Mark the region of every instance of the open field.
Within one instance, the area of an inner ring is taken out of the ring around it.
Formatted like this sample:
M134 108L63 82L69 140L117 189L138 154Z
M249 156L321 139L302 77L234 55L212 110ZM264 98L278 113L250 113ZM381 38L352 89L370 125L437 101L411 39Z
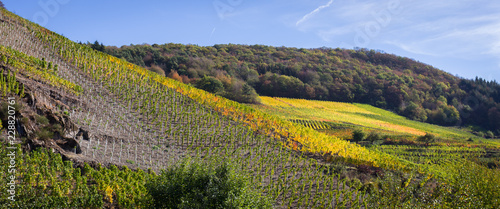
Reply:
M410 120L389 111L363 104L355 104L336 102L296 99L268 97L261 96L262 105L253 105L253 107L270 114L276 115L284 119L291 120L308 120L332 123L339 127L349 127L353 129L361 129L372 130L401 135L425 135L425 133L431 133L441 137L461 139L466 139L474 136L473 134L456 128L444 127L416 121Z

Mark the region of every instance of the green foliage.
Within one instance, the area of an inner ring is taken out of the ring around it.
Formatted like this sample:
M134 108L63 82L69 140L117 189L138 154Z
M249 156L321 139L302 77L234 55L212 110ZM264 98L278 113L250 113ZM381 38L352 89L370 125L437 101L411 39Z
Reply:
M490 123L497 118L495 114L488 114L489 109L498 106L500 85L495 82L488 82L483 79L470 80L458 78L423 63L406 58L373 50L361 49L354 50L325 48L313 49L303 49L254 45L249 46L231 44L202 47L193 45L172 44L154 45L137 45L119 48L107 47L104 51L109 54L126 60L144 67L163 66L167 72L174 71L190 78L181 80L188 83L190 79L202 79L206 76L212 76L222 81L228 78L236 80L239 85L247 84L259 94L267 96L312 99L335 101L364 103L391 110L414 120L442 125L453 126L462 121L464 125L472 124L482 126L493 131L500 128L500 122ZM249 100L236 98L242 92L232 90L235 86L225 85L224 89L226 93L222 96L241 102L245 102ZM468 117L472 112L477 115L483 115L486 117ZM470 108L482 103L486 108ZM97 43L89 44L92 48L96 48Z
M405 109L403 113L403 115L413 120L421 121L424 122L426 121L428 116L427 115L424 109L415 103L414 102L410 102L410 103Z
M87 41L87 45L90 45L92 49L99 51L104 51L105 49L105 45L104 47L103 43L100 43L96 40L93 44L91 44L88 42Z
M463 160L457 160L446 165L448 170L449 169L456 171L447 185L448 193L447 200L452 208L500 208L500 170L496 169L489 169L472 162Z
M8 63L7 62L7 58L3 53L0 57L0 61L4 64Z
M417 139L417 141L422 142L428 145L431 143L434 143L436 141L436 137L433 135L429 133L427 133L423 136L419 136Z
M354 131L353 132L352 137L353 141L357 142L362 141L365 139L366 133L361 130L356 130Z
M46 140L50 139L54 136L54 132L52 132L46 128L43 128L43 129L39 131L36 133L37 137L41 140Z
M431 180L428 176L423 179L414 178L418 173L405 174L389 172L385 174L383 178L378 179L374 185L375 188L368 197L369 203L369 208L432 208L441 207L444 201L442 195L444 191L442 187L435 188L431 185L435 184L435 180Z
M183 97L188 94L194 101L210 105L210 114L216 115L214 131L222 130L211 139L203 141L209 137L191 135L192 126L207 121L202 117L192 117L191 108L184 109L183 114L172 114L181 118L184 133L177 132L177 144L187 145L189 152L197 142L210 143L207 158L223 157L238 162L236 166L250 176L250 183L237 171L227 164L200 164L197 169L186 168L186 172L172 172L170 181L162 180L140 170L134 172L125 167L121 170L114 166L108 168L85 166L82 175L79 169L72 174L84 177L82 183L69 181L69 184L89 188L87 192L59 192L74 190L59 186L58 180L66 177L72 179L68 173L52 175L48 173L61 168L60 164L47 166L53 161L58 163L60 158L40 163L28 163L37 169L46 169L46 171L34 170L33 174L39 173L51 177L49 184L44 181L45 176L39 177L41 187L34 196L41 199L42 205L29 205L28 209L41 207L50 208L102 208L105 202L107 207L128 208L151 208L153 197L146 189L145 182L153 182L148 186L167 185L187 194L181 197L180 207L210 207L213 202L229 205L246 204L247 208L260 204L259 191L278 201L279 206L310 208L317 207L358 207L366 200L363 192L359 192L360 182L356 180L336 181L335 177L326 175L317 161L295 156L297 152L290 152L274 139L287 137L288 132L280 130L279 120L266 121L265 117L252 120L254 110L235 103L218 105L226 100L218 100L218 104L204 103L203 98L215 98L208 94L197 95L194 89L168 81L113 57L108 57L32 25L29 29L57 52L56 47L62 46L58 54L71 65L76 66L82 73L102 82L113 93L130 100L133 95L130 90L134 88L142 94L135 110L146 117L147 122L153 112L161 111L161 105L151 101L168 101L171 97L162 97L148 91L165 93L169 96L174 92L177 107L173 107L164 114L152 114L154 116L171 115L169 111L182 109L188 100ZM452 98L451 92L458 89L446 82L435 85L424 76L446 79L447 75L431 70L423 70L417 62L402 63L403 67L417 71L420 76L415 79L399 78L398 74L400 59L373 52L364 51L320 49L314 50L281 48L261 46L241 47L233 45L219 45L209 48L174 44L175 50L165 49L153 51L151 59L136 58L146 65L151 65L157 61L170 70L176 70L183 76L181 80L189 82L189 76L213 75L223 83L228 99L232 95L252 95L252 89L275 91L285 85L286 90L304 97L350 101L362 100L367 103L381 101L391 108L401 108L408 99L432 111L436 110L435 103L437 95L445 94L447 98ZM382 158L379 152L367 152L346 142L341 148L343 152L367 155L360 158L378 162L372 159L384 159L381 165L392 165L398 158ZM19 64L38 59L19 55L16 51L1 48L9 53L9 62L17 69L25 69ZM313 146L315 131L299 129L300 135L313 136L296 144L291 143L290 148L299 150ZM257 132L233 126L234 122L225 117L240 121L246 120L266 124L256 126ZM405 178L398 194L413 195L412 190L406 191L411 181ZM47 78L57 79L58 84L64 83L53 70L41 70ZM365 117L383 117L390 114L369 114L365 111L350 114ZM238 194L250 194L234 201L223 201ZM366 69L350 56L371 64ZM25 72L39 73L40 63L30 70ZM439 106L447 117L454 114L445 112L445 103ZM407 204L408 197L392 199ZM176 182L192 186L187 188L171 184ZM202 106L196 106L196 113L206 111ZM159 54L177 54L173 57L163 58ZM253 83L242 82L248 77L253 77ZM163 83L170 88L158 88L159 83ZM397 119L391 115L392 119L412 125L412 123ZM499 199L493 195L482 195L486 198ZM244 193L254 187L258 192ZM300 64L291 60L309 60ZM261 73L262 79L256 77L253 72ZM201 54L211 56L215 61L205 58ZM158 48L158 46L144 46L144 48ZM4 89L17 89L10 85ZM251 59L263 59L256 63ZM488 118L497 114L492 111ZM422 206L432 207L436 205L427 204ZM102 146L92 144L101 150ZM97 66L94 70L87 66ZM350 189L346 184L356 187ZM46 127L52 130L58 127ZM134 167L141 163L139 159ZM31 187L39 185L25 184ZM355 82L364 84L351 85ZM275 84L275 89L268 87Z
M5 65L16 70L15 72L19 72L26 76L30 78L34 77L48 83L49 84L56 87L62 87L68 89L74 93L78 94L82 92L83 89L79 86L60 77L56 74L57 69L52 70L46 69L48 65L44 58L41 60L31 56L29 56L16 50L0 45L0 54L9 56L8 61ZM9 77L9 70L7 73L7 81L3 83L0 76L0 91L4 94L10 92L21 93L18 91L19 85L15 80L15 73Z
M366 141L367 140L371 142L373 142L383 140L383 138L380 134L375 132L372 132L366 137Z
M383 178L379 179L376 184L377 188L369 196L370 207L373 208L500 208L500 180L498 177L500 174L498 170L491 170L466 160L454 160L455 162L449 162L443 165L442 169L457 171L447 180L441 181L430 176L424 176L414 172L410 174L405 174L389 172L385 174Z
M155 175L152 171L147 173L140 169L136 171L131 171L128 167L124 166L120 169L114 165L112 165L108 168L100 166L94 169L87 164L85 164L83 172L86 177L90 180L96 182L99 193L105 202L121 208L152 208L152 200L145 186L146 182L153 178Z
M247 103L256 104L260 102L258 95L252 87L246 83L241 83L240 81L236 80L232 83L230 87L223 95L224 96L229 99L239 102L243 103Z
M41 115L36 115L35 118L35 120L38 124L43 125L48 125L49 123L49 121L45 116Z
M12 94L21 95L25 93L23 92L21 93L19 88L20 84L16 79L16 72L11 73L8 69L6 73L5 74L7 75L4 75L4 70L2 69L0 73L0 96L4 96L3 97L7 96L7 94ZM22 88L24 89L24 84Z
M190 159L188 159L164 172L146 185L152 197L156 208L240 208L271 208L271 204L256 192L251 190L248 181L234 170L231 166L227 164L217 165L200 163Z
M487 131L485 135L485 137L490 138L490 139L495 138L495 134L491 131Z
M46 63L45 58L42 58L41 63L42 69L48 68L47 67L47 61Z
M207 76L206 76L196 82L196 87L202 89L211 93L217 94L217 93L221 92L224 88L223 84L217 79L213 77Z
M16 190L15 203L7 198L7 193L3 192L1 196L0 203L0 208L99 208L103 207L103 200L96 187L92 186L82 174L81 176L79 168L73 168L72 163L68 162L63 162L60 155L41 149L32 152L25 155L19 147L16 150ZM11 173L8 173L9 158L4 157L0 159L0 169L6 172L0 172L0 183L6 186L10 179ZM12 150L5 147L8 146L1 141L0 148L0 155L5 156Z

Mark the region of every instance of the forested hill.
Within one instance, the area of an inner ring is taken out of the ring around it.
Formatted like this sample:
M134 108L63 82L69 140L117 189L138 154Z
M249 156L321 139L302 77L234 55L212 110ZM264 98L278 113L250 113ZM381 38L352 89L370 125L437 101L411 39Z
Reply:
M495 82L491 82L478 78L474 80L459 78L426 64L411 59L372 50L361 49L355 50L324 48L310 49L256 45L236 45L232 44L203 47L194 45L171 44L157 45L137 45L117 47L106 47L97 42L93 44L87 43L93 48L134 63L170 77L240 102L255 103L259 101L256 92L260 95L364 103L391 110L412 119L436 124L452 126L459 125L475 125L484 131L491 130L487 135L500 134L500 86Z

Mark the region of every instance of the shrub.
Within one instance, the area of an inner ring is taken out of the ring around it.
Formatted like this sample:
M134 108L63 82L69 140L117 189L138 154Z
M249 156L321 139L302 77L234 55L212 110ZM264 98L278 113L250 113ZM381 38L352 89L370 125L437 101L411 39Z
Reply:
M429 133L426 133L426 135L418 137L417 140L417 141L425 143L427 145L436 141L436 137L433 135Z
M495 138L495 136L493 132L491 131L487 131L485 135L486 138L490 138L491 139Z
M235 172L230 165L226 164L218 165L207 165L188 159L168 170L146 184L149 193L153 198L153 203L156 208L270 208L271 204L258 193L252 190L247 180L243 177Z
M366 140L373 142L377 141L382 140L382 137L377 133L371 132L366 138Z
M154 65L152 65L149 69L149 70L158 74L162 76L165 76L165 72L161 67Z
M224 88L222 82L215 78L214 77L204 76L203 78L197 81L196 86L196 87L215 94L221 92Z
M42 125L48 125L49 123L49 121L45 116L37 115L35 117L36 122Z
M36 133L37 137L41 140L47 140L53 138L54 134L53 132L45 128L42 129Z
M353 141L357 142L359 141L363 141L365 137L366 134L361 130L355 130L352 135L353 139Z

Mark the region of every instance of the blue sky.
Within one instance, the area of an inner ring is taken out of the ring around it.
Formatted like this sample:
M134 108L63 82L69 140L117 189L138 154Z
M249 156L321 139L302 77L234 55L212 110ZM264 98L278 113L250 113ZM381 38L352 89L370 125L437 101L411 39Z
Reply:
M500 1L474 0L377 0L267 0L216 0L194 1L141 1L123 0L119 1L99 0L2 0L8 9L23 17L40 24L75 41L93 41L98 40L106 45L123 45L149 43L173 43L194 44L205 46L228 43L241 44L258 44L307 48L330 47L352 48L357 47L382 50L386 52L415 59L456 75L468 78L480 77L490 80L500 80Z

